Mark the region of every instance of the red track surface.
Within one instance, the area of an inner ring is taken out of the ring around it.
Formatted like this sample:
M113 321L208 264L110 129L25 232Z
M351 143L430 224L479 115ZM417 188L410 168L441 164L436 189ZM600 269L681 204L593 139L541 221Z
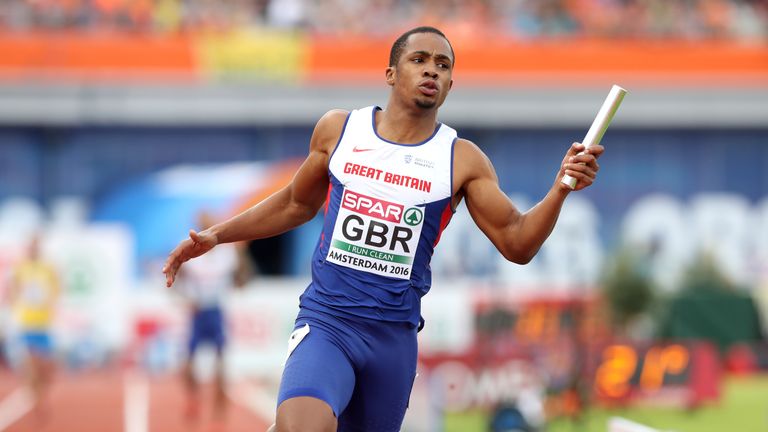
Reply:
M46 419L42 420L31 413L27 413L4 430L11 432L101 432L124 431L126 422L124 408L127 389L124 371L118 370L81 373L58 373L50 392L50 409ZM147 385L148 397L144 405L147 409L146 419L138 419L140 424L147 424L143 431L179 432L183 431L214 432L265 431L268 426L264 420L237 403L230 403L227 418L223 421L213 421L210 411L212 395L210 389L203 387L201 393L202 410L199 420L194 422L184 417L185 395L179 378L174 376L138 378ZM4 369L0 374L0 411L7 397L21 388L20 378Z

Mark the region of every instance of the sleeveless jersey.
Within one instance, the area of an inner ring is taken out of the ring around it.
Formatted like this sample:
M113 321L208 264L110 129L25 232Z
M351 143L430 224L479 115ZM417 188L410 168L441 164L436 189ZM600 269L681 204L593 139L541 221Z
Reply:
M15 282L18 286L18 296L14 305L15 313L20 327L25 330L46 330L53 320L54 304L59 293L59 284L54 267L46 262L29 260L18 264L15 275Z
M452 186L453 149L457 131L439 122L432 136L418 144L408 145L391 142L380 137L375 129L375 113L381 108L373 106L350 112L338 143L329 160L329 185L323 230L312 260L312 282L301 298L301 306L309 309L391 322L408 322L416 326L420 320L420 298L429 291L431 284L430 260L435 246L453 214L451 202Z
M222 244L207 253L195 259L185 263L183 276L182 293L188 301L201 308L208 308L220 306L227 293L234 285L234 276L238 266L238 252L233 244Z

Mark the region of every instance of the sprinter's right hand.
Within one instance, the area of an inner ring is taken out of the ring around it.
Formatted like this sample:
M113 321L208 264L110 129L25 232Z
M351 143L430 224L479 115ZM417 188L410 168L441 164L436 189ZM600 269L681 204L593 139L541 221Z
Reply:
M175 279L177 273L183 263L191 259L204 254L217 245L217 237L212 233L205 231L198 232L190 230L188 239L183 240L169 255L163 267L162 271L166 277L166 286L171 287Z

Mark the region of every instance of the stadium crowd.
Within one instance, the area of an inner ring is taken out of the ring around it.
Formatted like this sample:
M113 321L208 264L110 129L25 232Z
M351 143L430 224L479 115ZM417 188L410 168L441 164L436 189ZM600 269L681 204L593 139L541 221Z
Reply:
M161 33L216 31L245 28L299 30L319 34L391 34L413 25L427 23L448 29L454 34L465 32L477 33L478 29L519 39L546 37L661 38L689 39L764 40L768 37L768 0L226 0L3 0L0 10L0 28L13 31L74 29L88 31L156 32Z

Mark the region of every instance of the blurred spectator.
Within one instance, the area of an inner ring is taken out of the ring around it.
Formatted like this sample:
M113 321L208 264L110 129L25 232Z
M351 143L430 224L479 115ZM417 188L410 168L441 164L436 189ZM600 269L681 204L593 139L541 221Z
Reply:
M490 31L516 38L561 37L717 39L737 39L762 40L768 37L768 1L764 0L230 0L225 2L214 0L4 0L0 13L0 28L15 30L48 30L52 29L109 30L146 33L221 31L243 28L305 30L318 34L389 34L417 24L437 25L455 33Z
M59 277L55 267L42 257L39 238L36 234L30 241L26 256L13 270L7 299L12 308L18 332L24 349L23 370L25 380L33 398L35 415L41 420L47 419L49 408L47 398L54 371L54 353L51 332L51 327L60 292Z

